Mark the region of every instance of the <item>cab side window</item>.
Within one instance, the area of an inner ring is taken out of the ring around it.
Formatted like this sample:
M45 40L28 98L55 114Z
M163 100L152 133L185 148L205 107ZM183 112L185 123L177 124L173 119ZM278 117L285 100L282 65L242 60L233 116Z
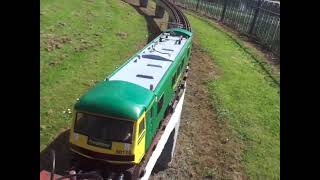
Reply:
M185 58L184 57L181 64L182 68L184 66Z
M141 135L145 128L145 119L144 119L140 122L139 127L139 137Z
M175 73L172 79L172 87L173 87L176 81L176 73Z
M158 102L157 114L158 113L161 111L163 105L163 101L164 95L162 95L162 96Z

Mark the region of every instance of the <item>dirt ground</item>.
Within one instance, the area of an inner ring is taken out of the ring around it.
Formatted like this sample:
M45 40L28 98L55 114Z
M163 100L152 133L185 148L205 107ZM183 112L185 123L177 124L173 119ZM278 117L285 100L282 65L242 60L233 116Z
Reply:
M240 163L242 149L240 144L235 143L231 137L229 129L225 123L217 120L209 95L208 88L205 84L207 81L216 78L219 74L214 66L214 61L199 48L197 39L194 39L190 64L190 70L184 104L181 118L181 122L175 151L175 155L168 169L161 171L154 171L150 179L240 179L247 179L243 169ZM155 4L150 1L147 8L142 8L138 6L138 0L126 0L130 4L142 15L146 18L151 39L158 35L159 30L164 28L163 23L168 19L167 15L162 19L154 18Z
M227 126L224 122L218 121L214 112L214 108L210 100L208 89L205 83L209 80L215 78L218 74L214 66L213 60L201 51L198 44L197 39L194 39L190 64L190 70L183 109L181 117L181 122L175 151L175 155L168 169L154 173L150 179L246 179L244 171L240 163L240 156L242 151L241 146L233 141Z
M159 171L155 170L149 179L231 179L238 180L247 179L243 168L240 163L241 158L242 146L233 141L230 130L225 123L217 120L212 102L211 101L206 82L215 78L219 75L214 65L214 61L200 49L196 37L193 43L189 75L187 83L187 87L183 109L181 118L181 122L175 151L175 155L167 170ZM40 169L49 169L51 166L50 149L55 149L57 158L56 167L60 167L55 172L62 174L69 168L68 136L69 132L68 130L59 135L45 150L40 153ZM148 24L149 35L148 39L151 40L158 34L163 27L160 19L154 18L155 4L149 4L147 8L141 8L137 6L137 0L128 0L131 4L139 13L145 17Z

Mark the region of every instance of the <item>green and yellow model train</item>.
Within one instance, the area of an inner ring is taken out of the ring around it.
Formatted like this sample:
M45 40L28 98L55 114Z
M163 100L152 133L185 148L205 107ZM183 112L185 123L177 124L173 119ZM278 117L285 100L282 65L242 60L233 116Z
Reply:
M174 28L165 31L142 49L103 81L97 84L84 95L78 99L74 107L74 118L70 134L70 147L72 151L79 155L92 159L100 160L118 164L139 164L150 146L162 120L167 113L174 98L177 87L179 86L189 62L192 42L192 33L186 30L178 28Z

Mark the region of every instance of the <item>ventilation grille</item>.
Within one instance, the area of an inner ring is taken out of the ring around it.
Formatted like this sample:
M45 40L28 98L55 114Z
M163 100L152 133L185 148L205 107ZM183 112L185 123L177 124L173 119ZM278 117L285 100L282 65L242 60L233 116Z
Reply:
M162 68L162 66L160 65L151 64L147 64L147 66L155 67Z
M154 79L154 77L152 76L147 75L137 74L136 77L150 79Z

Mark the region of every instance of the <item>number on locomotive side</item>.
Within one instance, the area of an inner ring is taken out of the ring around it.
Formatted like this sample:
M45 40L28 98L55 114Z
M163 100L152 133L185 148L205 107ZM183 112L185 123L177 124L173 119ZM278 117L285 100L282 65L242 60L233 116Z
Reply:
M116 150L116 153L119 154L130 154L130 151L124 150Z

